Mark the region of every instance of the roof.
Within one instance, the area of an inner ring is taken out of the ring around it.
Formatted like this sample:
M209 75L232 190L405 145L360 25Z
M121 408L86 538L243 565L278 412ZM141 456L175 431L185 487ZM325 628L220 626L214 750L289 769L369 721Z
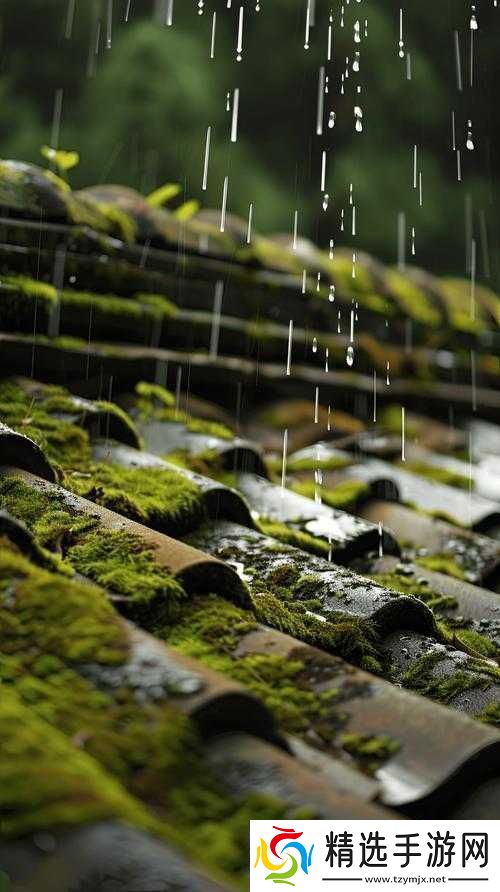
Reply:
M407 269L403 275L359 254L354 272L347 252L329 256L307 242L298 249L257 235L248 247L235 220L222 235L207 214L182 222L127 190L73 192L42 170L0 161L0 305L2 309L0 405L0 557L3 697L0 708L2 821L0 859L14 881L36 890L42 864L58 889L91 882L96 869L116 875L119 888L132 890L137 877L183 889L245 888L249 817L403 818L407 816L495 817L498 797L500 600L497 591L500 572L497 347L498 297L478 286L475 324L467 317L468 286ZM346 362L352 312L354 363ZM411 318L414 348L401 346Z

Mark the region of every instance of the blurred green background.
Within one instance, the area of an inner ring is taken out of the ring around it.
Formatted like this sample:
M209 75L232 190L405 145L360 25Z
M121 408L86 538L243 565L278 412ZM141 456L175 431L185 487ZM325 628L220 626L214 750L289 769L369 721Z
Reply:
M74 187L100 181L125 183L147 193L168 180L182 183L184 198L199 198L205 206L220 207L224 175L229 174L228 210L245 217L253 201L255 227L264 232L291 232L295 208L299 210L299 232L326 245L332 236L337 244L352 244L351 231L339 232L341 207L348 209L348 185L352 181L357 212L356 245L391 263L397 260L397 213L405 212L408 260L411 226L415 227L416 262L436 272L466 273L471 235L477 242L478 276L498 284L497 235L499 105L494 94L500 81L500 55L496 50L500 13L491 0L476 3L479 27L474 33L474 83L470 87L470 2L459 0L420 0L403 7L404 50L411 53L412 79L407 79L406 60L398 58L400 0L352 0L345 8L345 28L340 28L340 4L316 0L316 19L308 52L303 49L306 0L260 0L260 13L255 10L256 0L245 1L243 60L238 64L235 50L240 0L227 9L226 0L205 0L203 16L198 14L198 0L174 0L173 27L164 27L166 0L130 0L129 22L124 21L128 0L113 0L112 45L107 49L109 0L2 0L0 7L0 156L42 163L40 145L50 143L56 91L64 90L59 148L79 150L82 162L69 176ZM334 57L330 66L323 138L316 135L318 72L326 57L328 15L332 4L334 17ZM240 88L239 139L230 144L230 112L226 112L226 94ZM328 148L328 211L323 212L319 186L321 149ZM360 75L350 72L344 96L340 95L340 77L355 48L361 51ZM207 193L201 191L206 126L212 126L212 144ZM423 207L412 185L414 143L422 171ZM456 154L451 149L451 110L456 115L456 140L461 151L462 181L458 183ZM363 133L354 131L355 87L362 87ZM353 44L353 23L368 19L368 35L358 47ZM457 90L454 30L459 33L463 89ZM217 11L215 61L209 61L212 12ZM475 151L465 149L467 118L472 118ZM330 110L336 113L336 126L330 130L325 124Z

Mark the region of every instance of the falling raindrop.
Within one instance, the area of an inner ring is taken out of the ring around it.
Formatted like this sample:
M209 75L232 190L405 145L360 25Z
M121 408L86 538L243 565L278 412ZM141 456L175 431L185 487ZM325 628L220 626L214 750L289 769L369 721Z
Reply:
M360 52L356 50L352 66L353 71L358 72L359 72L360 68Z
M416 227L412 226L411 233L411 252L412 256L415 256L416 252L415 247L415 228Z
M330 431L331 429L331 421L330 419L331 409L330 405L328 405L327 418L327 430Z
M329 287L329 293L328 298L329 302L333 303L335 300L335 286L332 282Z
M382 558L383 556L383 530L382 523L380 520L378 524L379 544L379 557Z
M325 372L328 373L329 371L329 350L330 349L326 348L325 357Z
M333 129L335 125L336 115L335 111L330 111L328 121L328 125L329 129Z
M405 54L404 52L403 29L403 11L401 8L399 11L399 39L398 43L399 49L399 57L403 59Z
M316 337L313 338L312 347L312 351L314 354L317 353L318 348L318 344L317 339Z
M230 110L230 92L228 91L226 95L226 111L229 112Z
M342 209L341 212L341 223L340 228L343 233L344 229L344 209Z
M340 27L344 28L344 7L342 4L341 11L341 16L340 23Z
M315 404L314 419L314 423L317 424L319 419L319 388L320 387L316 386L315 391Z
M341 332L341 312L339 309L338 314L337 333L340 334Z
M386 384L389 385L390 385L390 365L389 361L387 361L386 366Z
M329 244L329 259L333 259L334 244L334 240L332 239L330 239Z
M472 120L469 119L467 122L467 131L466 146L468 150L474 150L474 144L472 136Z
M352 257L352 278L355 279L356 277L356 252L353 252Z
M320 288L321 276L321 272L318 272L317 274L317 278L316 291L319 292Z
M322 207L324 212L328 209L329 199L329 194L325 193L323 197Z
M204 9L204 0L198 0L198 15L203 15Z
M215 47L216 25L216 10L213 13L212 21L211 44L210 55L210 59L214 60L215 52Z
M347 349L346 358L346 362L349 367L352 367L354 363L354 349L352 345L349 345Z
M476 14L476 6L472 5L471 9L470 28L471 31L474 31L478 29L478 24Z
M361 42L360 23L357 19L354 25L354 42L359 44Z
M363 111L359 105L354 105L355 128L356 132L362 132L363 128L363 122L362 124L363 115Z
M238 31L237 45L236 52L237 50L236 60L240 63L242 59L243 45L243 25L244 7L240 6L239 14Z
M290 377L291 371L292 345L293 343L293 321L294 320L290 319L289 326L288 348L287 355L287 360L286 375Z
M325 81L325 86L324 90L325 94L328 94L329 92L329 78L330 77L326 76Z

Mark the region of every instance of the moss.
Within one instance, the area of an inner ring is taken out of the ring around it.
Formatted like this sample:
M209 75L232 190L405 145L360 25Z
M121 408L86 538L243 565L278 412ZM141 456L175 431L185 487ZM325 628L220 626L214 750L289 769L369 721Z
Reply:
M373 774L391 757L400 750L400 743L386 735L375 736L356 733L352 732L340 735L340 742L343 748L351 755L365 764L368 773Z
M437 554L416 558L416 563L427 568L427 569L460 579L465 580L466 576L462 567L456 562L454 558L444 554Z
M185 424L188 431L227 440L234 439L234 433L224 424L220 422L197 418L193 418L183 411L175 408L175 400L170 392L159 385L140 382L136 386L135 391L137 395L137 406L142 420L145 421L154 419L159 421L174 422Z
M423 289L418 286L408 277L403 275L395 269L385 268L385 283L392 293L400 308L401 312L423 325L435 328L441 323L441 315Z
M317 487L315 483L311 481L303 481L295 483L292 487L294 491L309 498L314 498L317 490L321 498L322 502L331 507L344 510L353 509L362 501L368 498L370 494L370 488L369 484L354 479L342 481L333 487Z
M500 727L500 703L491 703L480 713L475 717L480 721L486 724L492 725L496 727Z
M448 703L461 694L476 688L486 688L488 684L488 679L474 672L475 667L470 663L471 672L463 669L457 669L451 674L440 676L433 675L435 668L442 662L447 659L447 653L439 651L426 654L415 660L404 673L400 679L403 686L443 703Z
M160 620L169 622L175 614L178 603L183 596L182 588L167 570L156 563L153 550L145 545L140 539L124 531L102 530L96 518L88 517L70 509L62 497L55 493L32 488L15 476L0 480L0 504L14 516L22 520L32 532L40 544L61 554L67 567L74 568L94 581L110 587L117 594L125 599L120 605L123 612L148 625Z
M200 489L196 484L179 473L161 468L128 468L105 463L94 463L89 466L89 476L73 476L68 478L68 483L73 491L82 496L137 521L165 532L180 535L196 527L205 517L204 503Z
M10 274L0 276L0 304L3 322L5 324L17 323L22 326L27 325L34 322L36 307L41 319L47 319L57 300L57 291L52 285L33 279L27 276Z
M29 639L42 651L46 651L63 660L86 662L90 658L100 663L113 664L123 661L126 642L123 626L104 595L91 586L69 580L63 576L52 574L33 565L10 550L0 549L0 593L4 605L0 618L3 653L15 654L19 650L25 650ZM12 596L15 595L16 611L9 607Z
M379 424L388 432L399 436L401 433L401 406L392 404L382 409L379 415ZM407 437L414 439L418 436L420 428L418 421L412 416L407 414L405 420L405 430Z
M456 472L451 471L445 468L428 464L424 462L407 462L401 465L404 469L439 483L450 486L467 490L469 489L469 478Z
M256 618L261 622L302 641L323 649L363 668L381 674L382 670L380 643L378 636L372 625L366 621L343 613L330 613L326 620L311 614L305 604L291 600L284 602L270 591L259 591L260 586L251 582L252 596ZM304 577L300 577L294 589L304 585Z
M323 471L333 471L342 469L352 464L352 460L346 457L336 456L332 456L322 459L317 459L313 457L290 459L287 462L286 471L291 474L306 471L322 470ZM282 459L269 457L266 461L269 470L275 473L277 472L281 473L282 467Z
M482 634L474 629L462 628L462 629L452 629L453 638L453 642L458 644L485 657L494 657L498 654L498 649L492 641L487 638Z
M0 744L4 755L0 761L0 790L1 832L3 837L17 837L46 828L65 827L109 819L121 820L150 831L156 823L144 808L122 789L121 785L106 774L92 757L80 751L57 730L33 715L33 711L22 704L13 692L3 688L0 706Z
M439 279L440 293L446 305L450 325L459 331L469 334L478 334L484 327L484 318L480 302L476 302L477 319L471 316L470 290L470 281L448 278Z
M150 628L159 622L171 622L176 617L179 603L185 596L183 589L168 571L156 564L153 550L146 548L140 539L124 531L106 531L105 537L100 530L85 536L82 543L68 548L67 557L73 567L79 572L110 590L123 596L126 600L122 607L127 616L138 621Z
M44 404L44 399L38 399L34 396L30 396L13 381L1 381L0 386L0 416L5 424L34 440L41 448L48 459L54 463L62 465L69 465L81 463L90 458L90 448L87 433L74 423L53 417ZM46 399L65 394L64 390L57 388L49 388Z
M265 534L280 541L319 556L328 556L330 548L328 543L309 534L292 528L283 523L269 520L265 518L259 518L258 523L258 528Z
M388 573L374 574L371 576L379 585L399 593L416 597L424 602L434 611L439 613L444 610L455 609L458 605L456 599L450 596L442 595L432 589L427 583L417 581L414 574L410 575L405 575L396 571Z

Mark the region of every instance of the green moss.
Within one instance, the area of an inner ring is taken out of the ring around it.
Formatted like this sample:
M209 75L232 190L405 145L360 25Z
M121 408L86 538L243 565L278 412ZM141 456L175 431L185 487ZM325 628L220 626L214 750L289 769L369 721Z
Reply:
M205 517L204 503L199 487L180 473L159 468L128 468L105 463L94 463L89 466L89 476L72 476L68 478L68 483L73 491L77 494L139 522L168 533L180 535L196 527Z
M475 667L470 663L471 672L463 669L457 669L451 674L440 677L434 674L435 667L448 658L446 652L439 651L426 654L420 657L413 662L400 679L403 686L443 703L448 703L461 694L476 688L486 688L488 683L487 678L474 673Z
M385 735L374 736L350 732L340 736L340 742L343 748L350 754L365 764L368 773L373 774L393 755L400 750L400 743Z
M476 652L478 654L485 657L493 657L497 656L498 650L494 643L479 632L473 629L463 628L458 629L451 629L454 643Z
M316 470L331 471L342 469L353 463L351 459L338 456L332 456L319 460L313 457L294 459L292 458L287 461L286 471L291 474L303 471L312 471ZM282 467L282 459L271 457L266 460L266 464L269 470L273 473L281 473Z
M296 530L286 524L264 518L259 518L258 523L258 528L265 534L280 541L316 555L323 556L328 556L330 548L329 544L325 541L317 538L308 533Z
M469 479L465 476L438 466L433 466L424 462L407 462L401 465L404 469L439 483L450 486L467 490L469 489Z
M480 721L486 724L492 725L496 727L500 727L500 703L491 703L480 713L475 717Z
M61 554L67 567L74 568L94 581L107 586L125 599L120 605L123 612L148 625L160 620L165 622L171 620L184 593L181 587L168 571L156 563L153 550L145 545L140 539L124 531L103 530L96 518L90 518L69 508L63 498L56 493L43 491L31 487L17 477L7 477L0 481L0 505L26 524L40 544Z
M354 479L342 481L334 487L317 487L315 483L311 481L303 481L294 483L292 487L294 491L309 498L314 498L317 490L323 503L331 507L344 510L353 509L362 501L368 498L370 494L370 486L366 483Z
M0 617L0 634L4 653L16 654L18 650L24 650L29 639L42 652L46 651L63 660L86 662L90 658L100 663L115 664L123 661L126 642L123 626L103 594L91 586L69 580L64 576L56 575L35 567L23 558L9 550L0 549L0 596L4 605ZM16 610L5 606L15 593Z
M66 290L61 293L61 304L63 308L78 308L83 310L92 309L93 318L98 322L102 318L109 318L128 319L131 325L136 320L156 320L171 319L175 314L176 308L169 300L158 295L137 295L133 298L123 298L110 294L103 294Z
M87 433L75 424L52 416L44 404L44 400L26 394L22 388L14 382L3 380L0 384L0 416L3 422L15 430L33 439L41 448L48 459L58 465L72 465L84 462L90 458L90 448ZM46 399L64 395L65 391L58 388L48 388Z
M67 557L73 567L79 572L110 590L123 596L126 600L121 607L127 616L140 622L150 628L159 622L172 622L177 614L178 604L185 596L183 589L168 571L156 564L153 550L146 548L140 539L124 531L106 531L105 537L100 530L85 536L81 544L74 545L67 550Z
M463 568L456 562L454 558L444 554L439 554L435 555L430 555L416 558L416 563L430 570L437 572L463 580L466 578Z
M407 575L394 571L389 573L374 574L372 577L377 583L389 589L399 593L416 597L424 602L434 611L439 613L444 610L454 609L458 606L455 598L450 596L442 595L435 591L426 583L418 582L414 575Z
M364 620L341 613L329 613L326 620L311 613L305 603L288 599L284 602L270 591L262 591L261 586L252 581L250 585L256 618L262 623L292 636L303 642L313 645L373 672L383 674L379 637L371 624ZM304 577L300 577L292 591L304 584Z
M56 729L34 716L33 711L22 704L13 692L3 687L0 705L0 744L3 756L0 762L0 788L1 834L5 837L16 837L48 828L65 827L109 819L124 821L146 830L151 830L156 823L144 808L122 789L118 782L106 774L92 757L76 748Z
M423 325L436 328L441 322L441 315L423 289L416 285L411 279L392 268L385 268L385 282L399 306L401 312Z

